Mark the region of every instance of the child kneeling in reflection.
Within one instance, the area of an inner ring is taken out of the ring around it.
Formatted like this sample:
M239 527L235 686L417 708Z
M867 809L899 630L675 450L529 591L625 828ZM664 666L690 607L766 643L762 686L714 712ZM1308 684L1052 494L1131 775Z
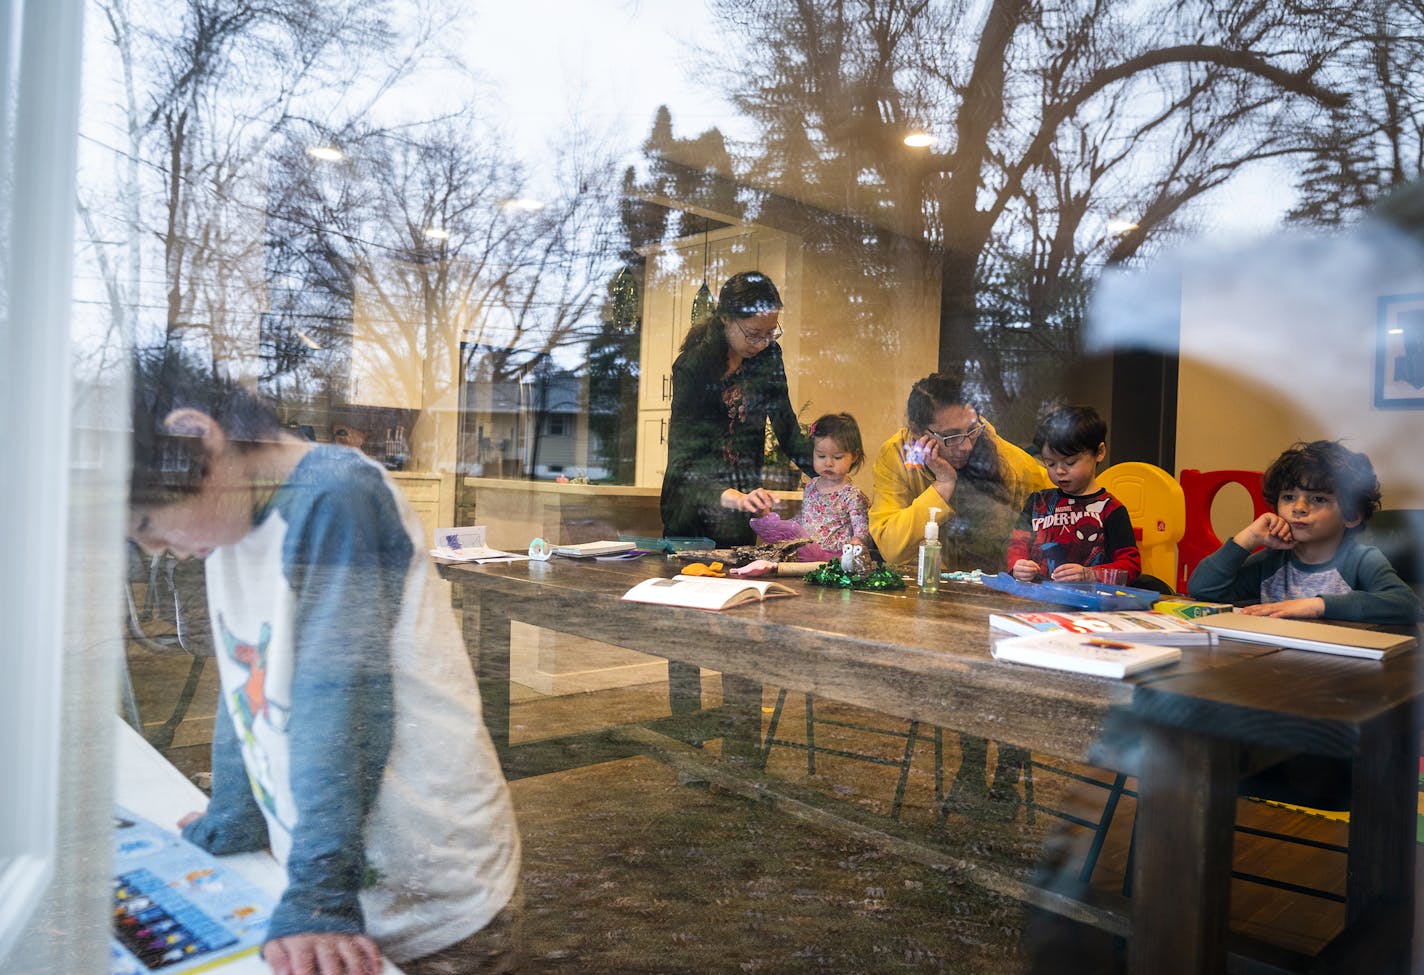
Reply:
M184 836L217 855L269 848L286 870L287 884L272 917L262 954L276 974L353 975L378 972L384 953L408 972L507 971L517 960L519 841L508 790L482 719L479 695L464 644L428 555L421 522L379 466L350 447L310 444L283 431L275 415L235 383L214 379L212 371L168 351L140 359L135 368L130 536L143 547L205 560L206 584L222 687L214 731L212 797L206 812L184 818Z
M1280 455L1265 472L1261 493L1274 510L1261 515L1199 564L1189 579L1189 592L1194 598L1229 602L1259 600L1242 611L1253 615L1358 621L1382 624L1412 624L1419 616L1419 600L1377 548L1361 544L1352 536L1380 506L1381 489L1369 458L1330 440L1295 444Z

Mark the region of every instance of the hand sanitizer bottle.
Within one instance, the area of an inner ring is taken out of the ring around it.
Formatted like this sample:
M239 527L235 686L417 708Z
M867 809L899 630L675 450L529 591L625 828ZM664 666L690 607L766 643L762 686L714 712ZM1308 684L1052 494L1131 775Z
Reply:
M930 508L931 516L925 527L924 538L919 548L917 583L921 592L933 594L938 592L940 582L941 560L941 546L939 542L939 525L935 519L941 508Z

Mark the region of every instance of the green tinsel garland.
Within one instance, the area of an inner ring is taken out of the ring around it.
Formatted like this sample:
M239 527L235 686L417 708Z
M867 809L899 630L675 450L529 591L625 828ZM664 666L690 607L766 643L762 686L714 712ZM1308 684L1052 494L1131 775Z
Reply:
M905 584L900 575L883 565L879 566L866 575L855 575L847 573L837 560L832 560L807 574L804 579L811 584L833 588L878 591L888 591L905 589Z

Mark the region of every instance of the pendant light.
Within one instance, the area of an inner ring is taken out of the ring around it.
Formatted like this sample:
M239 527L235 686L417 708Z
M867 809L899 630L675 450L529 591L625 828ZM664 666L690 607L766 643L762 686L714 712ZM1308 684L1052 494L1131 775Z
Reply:
M711 294L707 279L709 258L710 220L704 217L704 279L694 299L691 309L691 323L694 327L712 316L714 308Z

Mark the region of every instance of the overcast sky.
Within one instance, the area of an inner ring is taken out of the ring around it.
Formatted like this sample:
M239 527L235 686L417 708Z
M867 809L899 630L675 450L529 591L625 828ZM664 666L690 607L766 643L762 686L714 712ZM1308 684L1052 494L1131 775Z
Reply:
M517 3L480 1L460 53L489 81L503 107L503 119L522 157L534 166L553 135L575 115L596 131L614 133L632 154L648 134L656 107L664 103L671 108L675 134L688 138L714 126L733 139L753 139L756 130L734 110L715 84L697 82L695 48L736 47L717 35L703 0L527 0ZM1274 229L1291 201L1290 178L1277 168L1263 165L1246 171L1208 198L1205 211L1212 235L1250 234Z
M631 151L647 136L658 105L670 106L677 135L690 136L715 126L732 136L749 136L751 131L713 84L699 84L693 75L693 48L714 43L711 19L703 3L691 0L527 0L512 2L482 2L477 8L466 54L471 64L498 87L511 133L525 158L535 158L550 137L575 114L596 128L620 134Z

